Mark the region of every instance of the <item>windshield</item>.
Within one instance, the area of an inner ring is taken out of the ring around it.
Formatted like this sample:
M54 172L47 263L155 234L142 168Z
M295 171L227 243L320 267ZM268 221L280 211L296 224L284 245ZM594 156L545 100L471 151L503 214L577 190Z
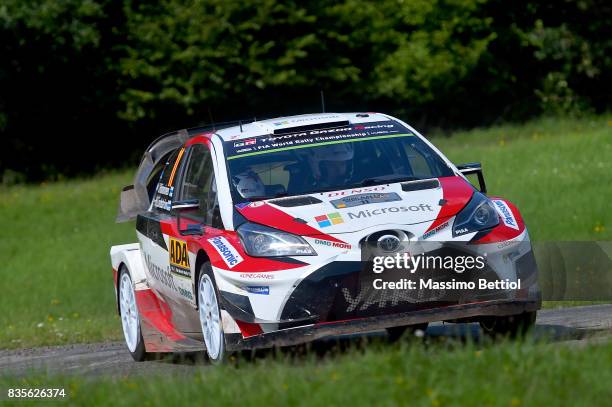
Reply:
M284 196L300 195L325 191L396 182L433 178L453 175L452 171L440 157L425 143L406 128L393 121L351 125L341 128L317 130L278 136L265 136L226 142L227 160L233 196L236 202L242 202Z

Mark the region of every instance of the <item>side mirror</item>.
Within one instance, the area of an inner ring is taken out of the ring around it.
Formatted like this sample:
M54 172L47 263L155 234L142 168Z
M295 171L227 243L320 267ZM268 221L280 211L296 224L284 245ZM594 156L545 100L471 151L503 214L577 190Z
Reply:
M193 235L202 235L204 232L203 228L201 224L188 224L186 229L181 229L181 211L189 209L197 209L201 206L199 200L195 199L193 200L177 201L172 203L172 210L176 212L177 220L177 228L179 232L182 236Z
M487 190L486 185L483 174L482 169L481 163L473 162L475 163L470 163L460 164L456 166L461 173L466 176L470 175L475 174L477 175L480 189L480 193L481 192L486 194Z

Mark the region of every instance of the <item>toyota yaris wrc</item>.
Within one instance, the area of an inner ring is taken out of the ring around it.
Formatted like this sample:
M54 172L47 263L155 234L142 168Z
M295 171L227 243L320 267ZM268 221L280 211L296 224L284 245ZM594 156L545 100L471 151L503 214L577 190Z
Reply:
M147 148L133 182L121 192L118 222L135 218L138 243L114 246L111 251L117 302L127 347L135 360L144 360L148 353L205 350L212 362L221 361L230 351L297 344L328 336L386 329L393 335L436 321L478 321L488 333L514 333L531 325L541 304L536 265L525 224L517 208L505 199L487 196L479 163L456 166L419 133L402 121L380 113L321 114L280 118L210 129L198 128L178 131L160 137ZM464 271L468 262L455 260L471 256L476 269ZM471 174L478 176L478 189L465 176ZM437 257L432 265L423 256ZM402 261L415 267L402 270Z

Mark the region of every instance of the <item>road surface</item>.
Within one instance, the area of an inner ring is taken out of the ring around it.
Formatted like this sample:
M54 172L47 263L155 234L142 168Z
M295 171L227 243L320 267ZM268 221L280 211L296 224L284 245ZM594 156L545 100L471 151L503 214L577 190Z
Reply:
M167 357L157 360L138 363L133 361L122 342L85 344L12 350L0 350L0 375L25 376L35 373L47 372L51 374L74 375L94 377L99 376L120 377L149 374L187 374L210 366L198 355ZM540 310L533 335L555 344L565 343L572 345L612 339L612 304ZM430 325L426 333L426 340L434 341L441 337L454 337L463 338L469 335L478 340L480 332L477 324L447 324L438 323ZM336 338L320 341L313 346L316 351L324 353L328 348L339 345ZM344 342L355 342L353 336L339 339ZM372 333L371 338L381 337L383 333Z

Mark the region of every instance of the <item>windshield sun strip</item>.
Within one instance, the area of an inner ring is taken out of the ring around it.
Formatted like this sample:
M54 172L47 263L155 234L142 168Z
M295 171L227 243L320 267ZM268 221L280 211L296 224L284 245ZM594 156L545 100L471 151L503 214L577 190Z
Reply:
M283 147L277 149L273 149L261 151L257 151L228 157L227 160L231 160L245 157L290 150L315 147L327 145L346 143L350 143L374 140L386 139L390 138L409 137L414 137L415 135L411 133L406 134L397 134L381 136L375 136L358 139L340 140L328 141L317 143L302 145L295 146Z

